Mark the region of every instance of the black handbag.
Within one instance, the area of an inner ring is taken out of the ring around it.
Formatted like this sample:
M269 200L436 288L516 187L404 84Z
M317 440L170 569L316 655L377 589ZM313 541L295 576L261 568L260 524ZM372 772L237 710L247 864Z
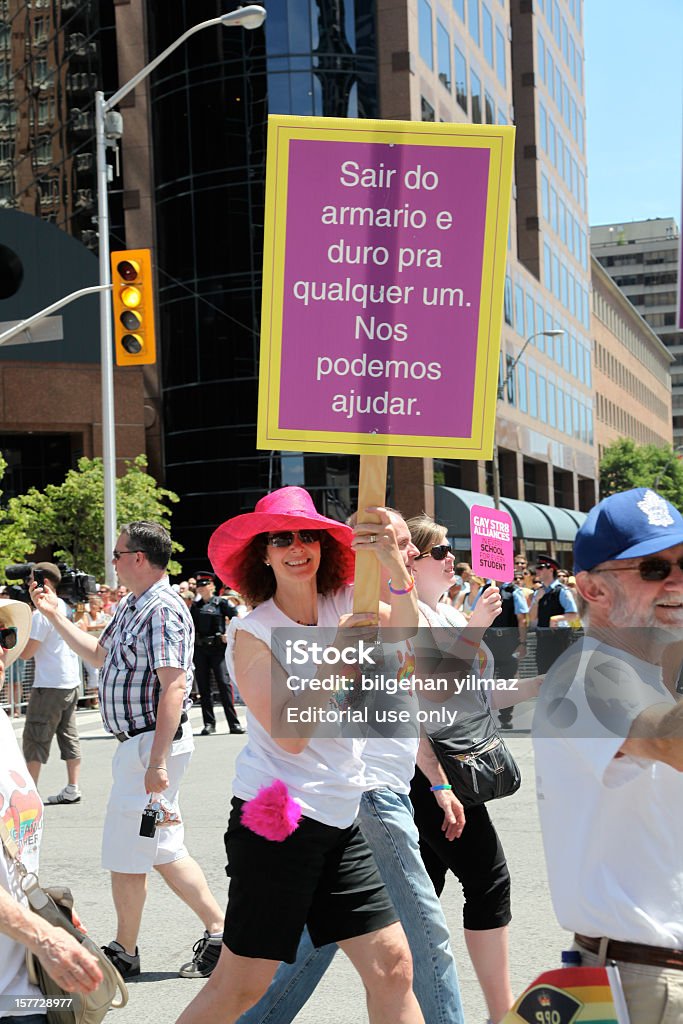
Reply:
M430 742L454 792L465 808L477 805L513 794L519 789L521 782L521 773L516 761L499 733L487 703L483 699L481 712L462 716L449 728L429 735Z

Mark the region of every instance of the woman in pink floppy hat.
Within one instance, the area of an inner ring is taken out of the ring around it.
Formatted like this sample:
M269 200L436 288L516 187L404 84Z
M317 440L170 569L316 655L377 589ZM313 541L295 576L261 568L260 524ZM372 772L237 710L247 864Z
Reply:
M292 712L339 710L346 680L328 665L288 665L288 640L316 638L327 654L334 645L349 646L336 632L339 625L377 627L377 617L351 614L354 550L371 550L392 576L392 604L381 608L381 622L410 631L417 627L417 602L389 515L384 508L373 509L382 522L350 528L318 513L307 490L288 486L263 497L251 513L235 517L215 530L208 549L214 571L256 607L247 617L231 621L226 657L247 706L248 742L236 761L232 808L226 838L230 887L220 959L204 988L187 1008L178 1023L234 1022L265 993L280 961L292 963L305 925L317 947L336 941L349 957L366 986L370 1024L423 1024L424 1019L413 994L410 952L404 934L366 842L355 821L364 787L363 739L343 736L342 730L318 736L314 726L292 728ZM303 688L298 680L316 675L334 681L325 689ZM318 635L311 627L328 627Z

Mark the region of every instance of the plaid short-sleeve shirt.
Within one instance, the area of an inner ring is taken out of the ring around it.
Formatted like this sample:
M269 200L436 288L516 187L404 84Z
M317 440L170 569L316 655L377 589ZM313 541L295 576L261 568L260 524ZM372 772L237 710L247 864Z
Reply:
M155 724L160 691L157 670L163 667L183 668L187 676L184 706L190 706L189 694L192 686L193 669L194 627L190 613L182 599L171 588L167 579L163 578L138 597L129 594L119 604L114 617L98 639L106 651L106 658L100 674L99 685L100 708L105 728L114 734Z

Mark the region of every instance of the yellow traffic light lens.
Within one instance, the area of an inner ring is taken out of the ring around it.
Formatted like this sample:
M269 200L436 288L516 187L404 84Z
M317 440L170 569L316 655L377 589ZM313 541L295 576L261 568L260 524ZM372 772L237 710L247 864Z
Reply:
M125 329L129 331L133 331L139 328L142 323L142 318L136 313L126 309L120 316L120 321Z
M124 281L133 281L140 275L140 266L135 260L124 260L117 264L117 271Z
M126 352L132 355L139 354L143 348L143 342L139 335L131 334L126 334L121 338L121 343Z
M121 300L124 305L130 309L137 308L142 302L142 293L140 289L136 287L130 286L123 289L121 293Z

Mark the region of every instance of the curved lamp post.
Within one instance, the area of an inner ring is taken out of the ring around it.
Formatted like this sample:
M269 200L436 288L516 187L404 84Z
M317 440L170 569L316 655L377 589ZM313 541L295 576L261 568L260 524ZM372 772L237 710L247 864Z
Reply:
M565 331L561 329L553 329L545 331L536 332L526 339L520 351L508 369L503 380L499 385L497 391L497 401L502 399L507 385L513 374L527 347L533 339L540 336L553 337L559 337L564 335ZM492 465L493 477L493 496L495 509L499 509L501 497L500 488L499 459L498 445L495 436L495 428Z
M101 90L95 93L99 254L99 272L100 288L111 288L108 197L109 169L106 160L106 146L115 146L122 133L122 117L112 109L172 53L190 37L198 32L215 26L236 27L252 30L261 26L266 18L266 10L259 5L251 4L191 27L149 63L107 100ZM100 330L102 386L102 441L104 484L104 526L105 576L107 585L115 585L115 572L106 553L113 551L116 535L116 468L111 302L111 290L102 290L100 297Z

